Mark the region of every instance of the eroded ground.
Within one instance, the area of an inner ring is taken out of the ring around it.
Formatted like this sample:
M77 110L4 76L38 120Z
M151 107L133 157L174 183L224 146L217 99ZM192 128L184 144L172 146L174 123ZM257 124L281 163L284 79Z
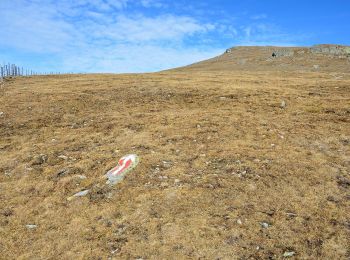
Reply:
M0 142L0 250L2 259L261 259L281 259L288 256L295 259L348 259L350 255L350 124L350 74L293 73L183 72L168 72L155 74L123 75L111 75L49 76L11 79L0 86ZM120 156L133 152L140 156L141 164L120 183L112 188L105 185L102 176L115 165ZM66 198L83 189L91 189L90 195L71 201Z

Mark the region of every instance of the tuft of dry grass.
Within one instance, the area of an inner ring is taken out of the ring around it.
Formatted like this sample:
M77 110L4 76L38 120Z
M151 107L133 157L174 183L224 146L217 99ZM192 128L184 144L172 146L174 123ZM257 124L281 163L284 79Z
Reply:
M343 73L340 79L329 73L320 73L212 71L174 71L149 74L40 76L8 80L0 91L0 162L0 250L2 259L200 259L280 259L292 251L295 259L348 259L350 255L350 177L349 173L350 111L350 74ZM137 168L115 187L107 187L101 177L116 164L118 159L128 153L137 153L142 160ZM68 202L66 198L83 189L91 189L89 195ZM26 225L37 225L30 230ZM282 100L287 106L281 108Z

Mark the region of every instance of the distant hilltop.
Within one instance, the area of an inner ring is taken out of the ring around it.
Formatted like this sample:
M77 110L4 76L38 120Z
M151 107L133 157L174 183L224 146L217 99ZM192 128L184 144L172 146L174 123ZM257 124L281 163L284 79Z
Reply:
M175 70L219 70L223 71L232 70L273 71L313 71L350 73L350 46L330 44L320 44L309 47L288 47L266 46L239 46L227 49L222 55L184 67Z
M325 54L332 55L341 56L345 58L350 56L350 46L330 44L320 44L309 47L281 47L267 46L263 47L255 46L257 47L251 46L253 47L247 46L240 46L231 48L226 50L226 53L231 53L234 49L237 50L249 48L257 48L266 51L270 51L272 56L276 57L281 56L292 56L296 54L314 53L315 54Z

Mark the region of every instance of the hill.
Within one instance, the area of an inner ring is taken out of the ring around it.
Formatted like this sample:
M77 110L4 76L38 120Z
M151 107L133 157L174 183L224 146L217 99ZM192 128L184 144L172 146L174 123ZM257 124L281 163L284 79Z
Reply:
M227 49L225 53L217 57L190 65L182 68L188 70L217 70L221 71L232 70L274 71L303 71L340 72L350 72L350 46L323 44L310 47L280 47L266 46L262 47L254 46L244 46Z
M350 229L350 108L350 73L332 71L342 59L328 55L307 53L325 61L327 56L330 71L325 71L324 64L316 71L309 66L316 62L291 64L286 71L279 70L277 61L292 60L282 49L271 48L240 47L217 58L184 68L160 73L118 75L102 74L19 77L5 80L0 86L0 259L283 259L349 259ZM109 187L102 175L117 164L120 157L134 152L142 158L139 164L119 185ZM69 201L69 197L88 188L89 194ZM238 56L247 58L246 64L237 65L234 59ZM253 63L254 59L270 65L262 68ZM301 49L289 49L299 57ZM271 50L278 53L276 58L271 57Z

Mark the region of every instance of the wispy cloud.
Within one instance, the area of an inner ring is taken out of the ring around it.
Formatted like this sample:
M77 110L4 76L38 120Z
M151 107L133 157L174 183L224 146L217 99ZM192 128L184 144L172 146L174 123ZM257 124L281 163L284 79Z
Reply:
M258 15L254 15L250 17L251 19L256 20L260 20L268 18L267 17L267 15L265 14L256 14Z
M2 25L0 47L0 60L2 49L11 50L11 53L28 53L31 58L35 53L44 60L38 63L38 69L42 70L42 64L55 64L54 68L61 71L110 72L127 72L154 71L188 64L217 55L232 44L241 44L277 42L286 37L277 27L266 23L254 23L241 25L231 19L212 22L206 18L205 12L200 12L196 15L184 12L180 15L169 8L169 3L158 0L62 0L58 1L50 0L1 0L0 5L0 21ZM142 8L153 10L157 8L158 12L148 11L142 12Z

